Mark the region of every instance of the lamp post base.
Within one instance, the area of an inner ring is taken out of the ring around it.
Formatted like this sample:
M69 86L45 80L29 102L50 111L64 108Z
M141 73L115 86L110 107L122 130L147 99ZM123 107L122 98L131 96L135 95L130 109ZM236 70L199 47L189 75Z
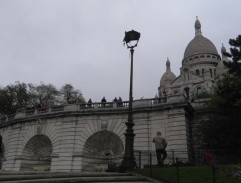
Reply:
M133 171L135 169L136 165L135 158L126 158L125 160L124 158L119 168L119 172L121 173L129 171Z
M127 125L127 129L125 135L126 139L125 149L125 153L123 159L119 168L119 172L121 172L132 171L135 167L136 169L136 164L135 160L133 147L134 143L134 138L135 134L133 133L133 129L134 123L127 122L126 125Z

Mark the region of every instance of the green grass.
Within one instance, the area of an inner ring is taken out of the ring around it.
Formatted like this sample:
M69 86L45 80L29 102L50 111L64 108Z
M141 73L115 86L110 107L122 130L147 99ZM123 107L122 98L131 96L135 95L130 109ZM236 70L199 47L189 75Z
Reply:
M179 174L180 182L178 183L214 183L213 178L212 167L208 166L188 166L186 167L179 167ZM148 176L161 181L172 183L177 183L177 168L175 167L164 167L162 168L152 168L152 175L151 177L151 173L150 168L146 168L141 170L137 170L136 172L146 176ZM233 179L232 177L225 174L221 174L217 173L216 176L216 183L241 183L241 180L238 181Z

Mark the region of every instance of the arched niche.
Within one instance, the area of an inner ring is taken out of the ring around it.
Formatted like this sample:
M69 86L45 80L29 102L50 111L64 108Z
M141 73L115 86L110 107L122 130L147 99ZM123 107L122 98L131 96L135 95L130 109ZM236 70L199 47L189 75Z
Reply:
M119 136L112 132L108 131L99 131L90 136L87 140L84 146L83 150L82 171L95 171L95 167L97 166L101 166L105 168L107 168L109 163L119 164L122 159L124 151L124 146Z
M2 165L4 157L4 145L2 141L2 136L0 136L0 169L2 169Z
M20 169L20 171L31 171L35 170L48 171L50 170L51 162L51 154L53 150L52 144L49 138L45 135L35 135L29 140L25 146L23 151L21 164Z

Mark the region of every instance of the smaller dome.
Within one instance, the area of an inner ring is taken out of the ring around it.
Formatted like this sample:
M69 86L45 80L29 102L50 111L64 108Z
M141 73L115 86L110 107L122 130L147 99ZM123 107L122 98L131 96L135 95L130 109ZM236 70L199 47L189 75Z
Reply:
M222 44L221 50L222 56L222 60L218 62L218 64L216 68L216 75L219 76L226 72L227 72L228 68L224 65L224 61L226 62L230 62L230 59L223 53L226 53L226 49L224 45Z
M226 48L224 46L222 42L221 53L225 53L226 52Z
M169 58L167 58L166 65L166 72L162 75L160 83L160 87L164 87L168 85L176 78L175 74L171 71L170 67L170 63Z
M220 60L216 68L216 75L219 76L226 72L227 68L224 64L222 59L221 62Z
M227 54L226 49L222 43L221 51L222 55L222 60L229 62L230 61L227 56L226 54L226 52Z

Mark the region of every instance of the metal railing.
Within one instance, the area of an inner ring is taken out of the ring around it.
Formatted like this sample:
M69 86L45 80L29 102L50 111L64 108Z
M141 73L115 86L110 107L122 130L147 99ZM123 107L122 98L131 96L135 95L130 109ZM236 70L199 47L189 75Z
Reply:
M232 182L241 183L241 151L218 151L212 150L211 154L207 154L207 151L201 151L193 153L182 151L167 151L167 157L165 161L163 166L157 166L156 152L140 151L135 151L135 155L137 166L136 172L140 173L158 180L169 183L187 183L192 182L207 183L217 183Z

